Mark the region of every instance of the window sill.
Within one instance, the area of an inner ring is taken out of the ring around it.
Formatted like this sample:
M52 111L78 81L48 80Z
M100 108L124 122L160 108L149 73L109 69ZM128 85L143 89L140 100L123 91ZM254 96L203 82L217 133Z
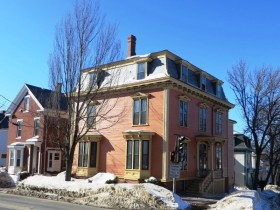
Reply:
M126 168L125 173L124 179L131 180L137 180L150 177L150 170L133 169L132 169L127 169Z
M21 136L17 137L14 139L21 139Z
M139 124L137 125L132 125L132 127L136 127L145 126L149 126L149 124Z
M80 177L90 177L96 175L98 173L98 169L96 166L95 168L91 167L78 167L77 170L76 175Z

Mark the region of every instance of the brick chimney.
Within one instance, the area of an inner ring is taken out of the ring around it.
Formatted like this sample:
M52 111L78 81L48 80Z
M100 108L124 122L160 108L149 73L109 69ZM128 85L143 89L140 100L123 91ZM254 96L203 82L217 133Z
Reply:
M128 44L127 57L133 56L136 55L136 37L133 35L129 35L128 38Z
M62 83L57 83L55 89L55 90L57 93L61 93L62 85Z

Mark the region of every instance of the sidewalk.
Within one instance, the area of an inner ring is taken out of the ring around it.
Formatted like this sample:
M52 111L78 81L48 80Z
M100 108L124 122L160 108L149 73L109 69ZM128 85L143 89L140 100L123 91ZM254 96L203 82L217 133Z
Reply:
M201 210L206 209L210 206L208 205L215 204L218 200L219 202L220 198L212 198L196 197L189 197L181 196L182 199L189 202L190 204L191 202L192 208L190 209L195 210Z

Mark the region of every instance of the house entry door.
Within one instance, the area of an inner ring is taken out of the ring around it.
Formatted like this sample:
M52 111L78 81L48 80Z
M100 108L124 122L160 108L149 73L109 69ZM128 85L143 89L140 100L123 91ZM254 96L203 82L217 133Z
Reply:
M47 171L60 171L61 169L61 152L59 151L48 151L48 156Z
M207 148L206 144L199 144L199 177L204 177L206 176L208 172L207 165Z

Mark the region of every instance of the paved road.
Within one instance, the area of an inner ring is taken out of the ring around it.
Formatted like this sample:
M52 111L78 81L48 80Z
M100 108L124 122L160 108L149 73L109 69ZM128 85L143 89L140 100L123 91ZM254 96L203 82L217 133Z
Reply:
M49 200L36 198L21 196L11 194L7 194L0 192L0 209L3 210L107 210L104 208L99 208L95 207L78 205L64 202L56 201Z

